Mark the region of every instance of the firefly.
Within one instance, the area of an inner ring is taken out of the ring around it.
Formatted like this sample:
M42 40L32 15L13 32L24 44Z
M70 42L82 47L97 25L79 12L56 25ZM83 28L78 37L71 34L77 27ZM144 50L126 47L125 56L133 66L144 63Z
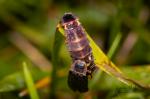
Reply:
M97 67L94 62L94 58L92 53L92 49L89 44L90 43L88 39L87 38L85 30L79 21L78 17L77 17L71 13L65 13L61 20L60 24L63 28L65 32L66 44L67 47L69 52L72 59L72 64L69 71L68 78L68 86L74 91L83 92L87 92L88 90L88 80L89 76L92 77L92 73L96 70Z

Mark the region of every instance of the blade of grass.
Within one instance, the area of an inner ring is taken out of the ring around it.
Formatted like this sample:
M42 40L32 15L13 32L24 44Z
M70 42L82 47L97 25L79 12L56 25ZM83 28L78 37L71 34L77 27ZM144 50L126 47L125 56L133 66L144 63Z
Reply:
M27 65L24 61L23 63L23 69L25 78L25 82L26 82L30 95L30 98L33 99L40 99L37 92L33 82L33 80L29 70L28 71Z
M57 83L58 81L57 80L57 76L56 71L59 70L58 66L59 66L58 62L59 64L58 60L59 62L59 54L61 46L63 41L63 37L62 36L56 28L54 43L53 45L52 58L52 62L53 66L51 74L52 79L51 77L52 80L51 81L50 89L51 87L50 94L50 98L54 99L55 98L57 97L55 95Z
M36 83L35 85L36 89L39 89L44 87L50 84L51 80L49 76L46 76L46 77L42 79L37 82ZM28 94L28 90L27 89L25 89L23 90L19 93L20 98L21 97L22 97Z
M112 45L109 50L107 55L109 58L113 58L112 57L115 52L117 48L117 46L118 46L122 36L121 33L118 33L115 39L112 44Z
M112 45L111 46L107 54L108 58L111 59L113 58L111 57L113 57L116 50L118 46L121 39L121 35L122 36L120 32L121 21L122 11L122 3L120 2L118 2L117 6L119 10L117 14L113 17L111 29L110 35L109 38L110 36L109 40L110 42L108 43ZM92 79L90 85L92 82L91 88L93 88L95 84L100 78L103 73L104 72L100 71L94 75L93 80ZM114 41L113 39L114 37ZM100 72L102 73L99 73Z
M107 56L111 59L115 52L118 46L121 39L121 33L118 33L115 39L112 44L112 45L109 50ZM102 74L102 71L98 71L93 78L93 79L90 83L90 84L91 89L100 78Z
M93 53L95 60L96 65L102 70L109 74L110 75L114 76L124 83L130 85L130 83L121 77L123 77L124 76L119 68L112 63L109 59L102 51L95 43L89 35L87 33L87 36L90 42L91 48L92 46Z
M123 14L122 11L123 9L122 2L118 2L117 5L118 9L119 9L117 14L113 17L112 22L110 35L109 38L110 36L109 41L110 41L109 44L111 44L109 51L108 50L107 57L110 59L112 59L115 53L120 41L122 36L120 32L120 30L122 15ZM104 73L101 71L101 73L99 73L100 71L94 75L93 80L91 80L92 85L91 87L92 89L97 81L98 83L98 80L102 77L100 76ZM113 39L114 37L114 41Z
M118 33L115 39L112 44L112 45L109 50L107 56L111 59L115 52L118 46L121 39L121 33ZM93 79L90 83L90 84L91 89L100 78L102 74L102 71L98 71L93 78Z

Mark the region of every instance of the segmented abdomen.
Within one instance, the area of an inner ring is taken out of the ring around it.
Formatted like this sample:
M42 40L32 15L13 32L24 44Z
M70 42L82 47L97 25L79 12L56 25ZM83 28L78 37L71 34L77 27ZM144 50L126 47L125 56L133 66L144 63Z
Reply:
M91 53L91 49L89 45L89 42L87 38L81 25L79 25L71 29L67 30L66 31L66 39L68 50L69 50L72 57L77 59L81 59L84 58Z

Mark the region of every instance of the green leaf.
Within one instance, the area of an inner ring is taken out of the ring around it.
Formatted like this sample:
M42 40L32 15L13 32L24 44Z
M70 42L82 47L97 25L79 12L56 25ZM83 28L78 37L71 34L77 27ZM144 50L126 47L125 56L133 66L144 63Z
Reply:
M29 70L28 71L27 65L24 61L23 65L23 69L25 78L25 81L27 85L30 95L31 99L39 99L39 97L34 84L33 81L32 77Z

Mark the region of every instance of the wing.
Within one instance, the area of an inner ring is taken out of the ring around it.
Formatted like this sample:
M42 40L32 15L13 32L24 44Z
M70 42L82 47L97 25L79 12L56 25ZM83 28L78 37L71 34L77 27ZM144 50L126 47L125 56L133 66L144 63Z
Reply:
M70 70L68 76L68 86L74 91L78 91L82 93L83 92L87 92L88 90L88 78L85 74L85 76L83 75L79 75L74 72Z

